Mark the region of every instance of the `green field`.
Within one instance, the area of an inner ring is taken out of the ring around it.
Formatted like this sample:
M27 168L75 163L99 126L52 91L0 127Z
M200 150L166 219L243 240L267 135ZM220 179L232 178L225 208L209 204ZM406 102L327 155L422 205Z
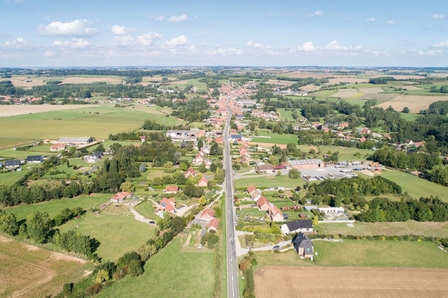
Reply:
M348 235L371 236L378 235L392 236L401 235L418 235L448 238L448 222L426 222L408 221L406 222L383 222L373 223L359 222L353 223L354 227L350 227L345 223L320 223L313 228L322 234L333 235L339 234Z
M258 187L262 187L262 188L266 187L283 186L289 188L294 188L299 185L301 186L305 183L303 179L292 179L287 176L272 176L264 177L263 175L259 175L259 177L241 178L234 181L234 186L237 188L242 188L242 187L246 188L251 185Z
M345 147L329 146L319 146L320 153L323 154L330 152L334 153L335 152L339 152L338 159L339 157L339 161L354 161L365 160L366 157L373 154L375 152L369 149L362 149ZM353 155L357 153L361 153L361 157L356 157Z
M192 85L196 87L198 91L207 91L207 84L202 82L199 82L199 79L191 79L187 81L176 81L170 82L170 85L175 86L182 90L188 85Z
M280 119L283 121L294 122L296 122L292 116L292 113L294 109L289 109L287 110L283 108L276 109L280 115ZM300 109L295 109L299 114L300 116Z
M360 266L383 267L405 267L428 268L448 268L448 259L445 252L438 249L437 244L432 242L385 241L353 240L345 240L339 243L324 241L319 241L313 240L315 250L318 254L315 258L315 263L320 266Z
M297 144L297 136L295 135L283 134L284 135L276 134L272 133L268 131L258 131L259 136L261 137L254 136L256 137L252 138L251 143L263 143L282 144L286 144L290 143Z
M437 196L443 201L448 202L448 188L438 184L422 179L410 174L394 170L386 170L380 175L398 184L402 187L403 193L407 191L411 197L417 198L424 197L429 197L430 195Z
M27 174L30 170L26 169L21 170L23 171L16 171L4 173L0 173L0 184L3 184L11 186Z
M10 145L14 144L13 139L22 140L58 139L63 136L92 136L98 139L107 139L110 134L135 130L141 128L145 120L150 120L167 125L171 125L183 123L183 121L171 116L166 117L171 109L162 109L158 107L148 107L141 105L124 108L116 108L110 105L76 108L72 110L65 110L39 113L0 118L0 144L7 145L7 141L11 142Z
M289 250L281 253L275 253L272 251L265 251L255 252L255 257L257 261L259 266L272 266L276 265L293 266L311 266L315 264L309 260L301 259L298 257L296 252L293 248Z
M72 220L61 226L60 227L61 232L65 232L71 229L76 229L76 231L84 235L90 235L91 238L95 238L101 243L96 252L104 261L115 261L126 252L136 249L154 236L155 226L135 220L131 212L122 206L112 204L99 214L88 212L79 219Z
M156 215L154 210L152 201L148 200L137 205L135 208L138 212L147 218L156 221L160 219L161 218L157 215Z
M407 121L414 121L419 118L423 116L424 115L409 113L401 113L400 115L402 119L406 120Z
M80 207L86 210L96 206L98 206L108 201L112 196L111 194L96 194L94 195L84 196L80 196L75 198L69 199L51 200L53 201L39 203L30 205L20 205L12 207L7 208L3 209L8 212L13 213L16 215L18 221L21 220L26 219L27 215L37 211L46 212L52 217L59 213L66 208L70 208Z
M186 253L180 251L181 239L178 237L153 257L145 264L144 269L145 273L141 276L136 278L131 278L127 277L115 283L110 287L103 290L99 293L98 297L178 297L213 297L213 253L194 253L190 252Z

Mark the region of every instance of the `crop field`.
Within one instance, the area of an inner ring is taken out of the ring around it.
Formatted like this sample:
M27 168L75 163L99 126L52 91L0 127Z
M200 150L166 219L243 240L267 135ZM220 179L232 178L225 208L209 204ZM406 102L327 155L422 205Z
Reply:
M337 93L331 95L330 97L334 97L349 98L354 96L358 94L358 93L357 89L339 89Z
M377 94L381 92L384 92L383 88L375 87L371 87L373 88L360 88L361 93L366 94Z
M337 77L339 78L329 79L329 84L338 84L342 82L353 84L358 83L367 83L368 81L368 79L360 77Z
M115 261L125 253L135 249L144 244L148 240L154 236L155 226L140 222L135 219L130 211L123 206L112 204L99 214L88 212L79 219L72 220L68 222L60 227L61 232L65 232L71 229L75 229L78 232L84 235L90 235L90 237L98 240L101 243L96 252L104 260Z
M393 100L377 105L380 107L386 108L392 106L395 110L399 111L403 110L404 107L408 107L412 113L416 113L420 111L420 110L424 110L428 108L430 104L436 101L441 101L448 100L448 97L444 96L428 96L406 95L398 95Z
M145 272L142 276L131 278L127 277L115 283L111 286L101 291L97 297L196 297L200 298L205 297L213 297L213 266L214 254L201 252L181 252L181 238L177 237L166 247L153 257L148 260L144 267Z
M320 232L318 233L336 235L336 234L365 236L382 235L388 236L403 235L418 235L448 238L448 222L426 222L408 221L406 222L380 222L376 223L356 222L353 227L349 227L346 223L321 223L313 227Z
M74 77L70 77L62 79L62 84L88 84L98 82L105 82L109 84L121 84L123 79L124 78L122 78L118 76L78 76Z
M85 270L91 269L92 266L84 260L68 256L60 253L52 252L36 247L14 241L7 238L0 237L0 297L47 297L55 295L61 291L62 284L78 280L85 274Z
M0 184L2 184L10 186L17 182L18 181L27 174L30 170L26 169L21 170L23 171L16 171L4 173L0 173Z
M255 275L255 293L257 298L290 297L389 297L397 298L418 297L424 298L445 296L448 290L448 283L444 282L448 279L448 270L397 268L355 268L351 267L345 268L323 267L279 266L265 266L257 269Z
M424 197L429 197L430 195L437 196L443 201L448 202L448 188L439 184L434 183L415 176L410 174L394 170L387 170L382 172L381 176L399 184L402 188L403 192L407 191L411 197L417 198Z
M375 99L381 102L391 101L398 97L399 95L400 94L388 93L380 93L378 94L366 94L361 97L361 99L367 100L370 99Z
M92 136L98 139L106 139L111 134L126 131L131 131L142 127L144 120L150 120L167 125L171 125L177 123L182 123L182 121L174 117L161 117L165 113L155 107L136 106L139 109L127 108L115 108L111 106L98 106L94 107L84 106L85 107L70 110L46 112L34 114L0 118L0 144L7 145L3 139L10 141L15 138L19 140L36 140L48 138L51 139L58 139L63 136Z
M294 84L295 82L292 81L278 80L271 79L267 81L266 84L277 85L286 86L290 86Z
M190 80L183 80L170 82L170 85L179 87L182 91L187 85L192 85L196 87L198 91L205 91L207 90L207 86L206 83L200 82L199 83L198 79L192 79Z
M66 110L79 109L85 108L85 105L2 105L0 111L0 117L14 116L19 115L32 114L45 112ZM96 105L89 105L89 107L96 107Z

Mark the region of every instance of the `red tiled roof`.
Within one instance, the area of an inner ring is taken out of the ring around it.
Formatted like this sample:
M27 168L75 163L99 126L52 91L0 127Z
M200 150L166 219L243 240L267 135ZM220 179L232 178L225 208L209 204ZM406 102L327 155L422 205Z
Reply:
M215 217L214 216L215 213L213 209L207 208L203 210L200 216L201 217L207 216L211 217Z
M166 186L165 191L166 192L177 192L179 189L179 187L177 186Z

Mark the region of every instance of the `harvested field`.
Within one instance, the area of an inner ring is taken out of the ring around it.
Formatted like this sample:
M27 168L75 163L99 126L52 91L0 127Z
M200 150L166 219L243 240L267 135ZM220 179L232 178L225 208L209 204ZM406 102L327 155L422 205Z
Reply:
M283 76L297 78L310 78L308 77L315 78L319 78L317 79L324 78L332 75L324 72L319 73L307 72L286 72L281 74L281 76Z
M384 91L383 89L378 87L373 87L375 88L362 88L360 89L361 93L366 94L377 94L381 92L385 92Z
M32 246L13 241L0 237L0 297L43 297L52 296L58 293L61 289L63 284L77 279L81 278L84 271L87 265L85 260L76 258L58 253L52 252Z
M30 89L34 86L40 86L45 84L45 82L43 82L47 79L41 78L37 79L37 78L30 80L26 78L12 78L10 80L15 87L21 87L25 89Z
M338 89L340 90L336 93L330 96L330 97L334 97L347 98L354 96L358 94L358 91L355 89Z
M52 111L68 110L73 109L81 109L86 107L82 105L2 105L0 108L0 117L12 116L38 113ZM89 105L89 107L94 107L97 105Z
M279 80L269 80L265 83L267 84L278 85L286 86L290 86L294 84L296 82L291 81Z
M62 84L88 84L96 82L105 82L109 84L118 84L122 83L122 79L118 77L114 77L109 77L70 77L62 80Z
M315 91L320 90L321 87L319 86L317 86L313 84L308 84L310 85L302 86L301 88L302 90L310 92L308 91Z
M394 88L401 88L409 90L424 90L426 89L410 85L406 85L404 86L394 86Z
M347 267L343 268L327 267L268 266L257 269L255 275L255 289L256 297L372 297L445 297L448 292L448 270L442 269L415 269L393 268L359 268Z
M428 108L430 104L436 101L443 101L448 100L448 98L444 96L426 96L404 95L398 95L396 98L388 102L385 102L377 106L385 108L392 106L395 110L400 111L405 107L409 108L411 113L416 113L420 111Z
M369 80L365 78L347 77L336 77L338 78L330 79L329 78L329 83L332 84L338 84L342 82L351 83L351 84L360 83L367 83L368 81Z
M400 95L398 94L394 94L388 93L390 94L385 94L379 93L381 94L366 94L359 98L362 99L366 100L371 99L376 99L380 101L391 101L398 97Z

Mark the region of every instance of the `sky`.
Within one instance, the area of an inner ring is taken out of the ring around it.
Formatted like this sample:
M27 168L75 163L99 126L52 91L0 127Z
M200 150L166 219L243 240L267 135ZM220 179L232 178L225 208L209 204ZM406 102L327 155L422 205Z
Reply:
M141 0L109 1L103 0L0 0L0 67L56 67L79 66L421 66L448 67L448 1L442 0L385 0L368 1L352 0L278 1L229 0L225 1L201 0L176 1L170 0L155 1Z

